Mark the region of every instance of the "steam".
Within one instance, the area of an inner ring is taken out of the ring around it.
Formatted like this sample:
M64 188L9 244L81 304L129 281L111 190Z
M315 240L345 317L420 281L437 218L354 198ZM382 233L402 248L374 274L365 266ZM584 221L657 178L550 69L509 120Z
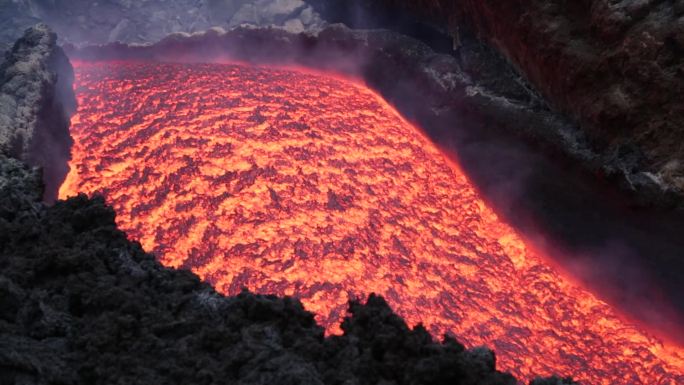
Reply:
M608 185L596 180L571 162L557 159L504 133L486 134L482 124L470 129L468 134L439 138L438 142L449 157L458 160L490 205L514 227L559 270L593 292L599 298L611 304L626 318L638 324L664 340L684 343L684 336L680 326L684 321L684 302L679 294L682 271L681 252L684 246L676 229L683 228L684 222L678 213L633 207L625 197L618 194Z

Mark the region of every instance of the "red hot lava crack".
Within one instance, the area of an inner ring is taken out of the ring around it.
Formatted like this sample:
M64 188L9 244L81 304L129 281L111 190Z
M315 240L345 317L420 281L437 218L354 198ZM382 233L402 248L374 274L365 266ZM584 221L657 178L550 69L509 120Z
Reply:
M81 192L102 194L115 209L119 226L168 266L189 268L225 294L234 295L244 287L256 292L297 296L330 332L336 332L350 297L363 297L372 292L381 294L410 325L422 323L436 336L451 332L469 346L486 345L496 350L499 367L525 379L537 375L568 374L589 384L684 384L683 350L668 346L621 319L613 309L557 272L489 209L460 169L380 97L358 82L296 69L278 69L227 64L180 64L101 62L76 64L76 90L80 109L72 121L73 149L72 170L59 193L62 198Z

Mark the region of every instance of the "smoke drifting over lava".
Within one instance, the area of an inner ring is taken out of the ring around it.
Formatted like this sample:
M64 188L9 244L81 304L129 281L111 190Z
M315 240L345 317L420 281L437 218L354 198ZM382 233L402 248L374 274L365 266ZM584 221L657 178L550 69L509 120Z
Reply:
M60 192L61 198L81 192L103 194L117 212L118 225L168 266L189 268L227 294L237 294L243 286L257 292L297 296L329 331L334 333L351 297L380 293L409 324L422 323L436 336L452 332L470 346L485 344L496 350L500 367L522 378L557 373L595 384L673 384L684 383L684 354L657 341L624 321L604 303L559 275L487 207L457 165L451 164L430 141L365 86L329 75L293 70L222 64L105 63L76 63L76 88L80 109L71 124L75 143L70 173Z

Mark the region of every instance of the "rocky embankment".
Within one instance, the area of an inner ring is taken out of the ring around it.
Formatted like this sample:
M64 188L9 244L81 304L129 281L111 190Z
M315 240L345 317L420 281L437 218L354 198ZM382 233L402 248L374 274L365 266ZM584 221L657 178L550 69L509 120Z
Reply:
M642 203L682 207L684 192L684 106L681 102L684 90L684 2L671 0L618 1L600 0L567 1L427 0L363 0L364 5L382 3L403 8L442 28L453 37L456 49L470 36L488 44L509 60L528 81L557 109L577 120L597 155L587 163L591 168L610 179L614 179L627 191L631 191Z
M56 43L57 37L45 24L39 24L28 29L7 54L5 60L0 66L0 154L22 160L32 166L40 166L43 171L43 179L46 186L46 201L54 201L59 187L69 171L68 165L72 142L69 131L70 118L76 109L76 100L72 89L73 79L73 68L63 51Z

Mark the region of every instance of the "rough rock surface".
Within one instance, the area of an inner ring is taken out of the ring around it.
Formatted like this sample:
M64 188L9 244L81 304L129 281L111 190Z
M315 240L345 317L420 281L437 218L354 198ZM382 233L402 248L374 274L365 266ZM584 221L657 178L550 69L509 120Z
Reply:
M95 2L84 0L55 0L51 1L33 0L5 0L11 3L0 8L0 44L13 41L20 36L16 33L40 20L51 26L58 34L62 42L77 44L102 44L110 42L147 43L159 40L170 34L179 32L192 33L215 27L227 29L240 25L267 26L276 26L296 32L317 28L324 23L311 7L302 0L149 0L103 0Z
M56 36L45 24L39 24L26 30L24 36L17 41L0 66L0 154L23 160L32 166L42 166L47 193L46 200L51 201L56 198L56 191L68 173L68 163L72 141L69 133L70 117L76 110L76 100L72 89L73 77L73 69L62 49L56 45Z
M594 0L572 1L559 0L511 1L485 0L368 0L361 3L384 3L401 6L441 26L453 36L457 47L463 36L470 34L489 44L502 54L558 109L577 119L599 156L596 160L603 174L618 181L625 189L635 191L647 204L682 205L684 198L684 106L681 102L684 90L684 2L671 0Z
M516 384L514 377L495 370L495 355L485 348L467 350L451 337L437 344L422 327L409 329L380 296L370 296L366 304L351 302L350 315L342 324L343 336L324 337L323 330L297 300L243 293L235 297L223 297L190 272L165 269L115 227L113 211L99 198L89 199L82 195L46 208L40 201L39 179L34 171L14 160L0 158L0 325L0 375L2 384L157 384L174 383L207 384L221 383L264 384ZM570 380L548 379L533 384L571 384Z

